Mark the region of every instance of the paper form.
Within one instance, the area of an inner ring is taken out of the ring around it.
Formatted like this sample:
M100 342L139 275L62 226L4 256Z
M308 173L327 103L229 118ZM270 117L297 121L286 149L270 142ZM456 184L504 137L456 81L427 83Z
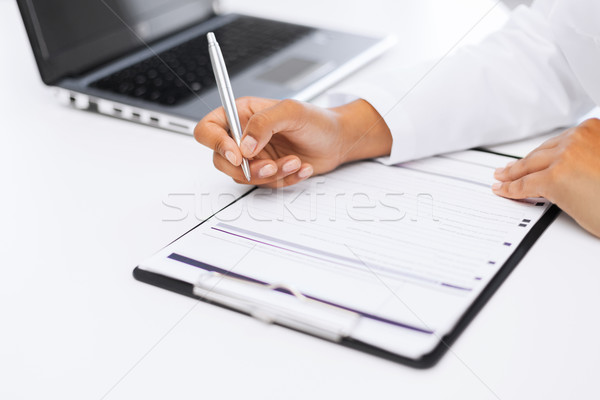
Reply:
M191 282L202 272L192 264L194 260L265 282L285 284L310 297L340 305L363 315L351 337L415 359L430 351L453 326L551 204L543 199L512 201L495 196L491 191L494 169L509 162L510 158L477 151L467 151L444 155L391 167L368 161L346 165L333 172L284 189L257 189L173 243L142 264L142 268Z

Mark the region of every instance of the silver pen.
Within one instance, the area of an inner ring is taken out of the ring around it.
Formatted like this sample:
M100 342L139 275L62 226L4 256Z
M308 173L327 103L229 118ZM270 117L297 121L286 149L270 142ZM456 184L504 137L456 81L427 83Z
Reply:
M209 52L210 58L222 104L224 108L231 133L239 148L241 144L242 132L234 96L222 53L213 32L207 34ZM241 166L247 181L250 182L251 178L248 160L243 158Z

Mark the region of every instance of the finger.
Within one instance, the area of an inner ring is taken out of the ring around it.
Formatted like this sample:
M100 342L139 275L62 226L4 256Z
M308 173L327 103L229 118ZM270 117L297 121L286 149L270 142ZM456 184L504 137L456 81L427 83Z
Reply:
M269 159L257 159L249 161L251 180L250 182L247 181L241 168L232 165L226 161L216 152L213 159L216 168L230 176L235 180L245 184L262 185L280 180L299 171L302 166L300 159L294 155L289 155L274 161ZM304 171L302 178L306 178L306 171Z
M251 181L249 183L246 179L242 169L240 166L234 166L218 153L213 153L213 161L214 165L217 169L233 178L233 179L256 185L268 182L275 179L274 175L276 175L278 168L276 162L270 159L263 159L249 160L250 173L251 177Z
M532 197L545 197L546 188L550 182L547 171L545 170L526 175L513 181L499 182L492 185L492 189L494 193L500 196L513 199L520 199Z
M241 149L241 153L248 158L252 158L264 148L274 134L282 131L298 129L302 124L305 107L302 103L292 100L283 100L273 106L260 111L252 115L249 119L242 136Z
M530 153L531 154L538 151L543 150L550 149L555 147L558 146L565 136L567 136L573 130L572 128L564 131L558 135L553 137L549 139L544 142Z
M297 172L301 169L302 164L299 158L294 155L289 155L276 160L275 159L276 173L272 175L272 169L269 169L272 164L263 164L270 166L265 169L262 163L256 163L253 161L250 162L251 174L251 183L257 185L263 185L279 181Z
M520 160L514 161L509 163L504 167L496 169L494 176L497 180L504 181L515 180L523 176L546 169L551 164L555 158L554 149L545 149L530 154L526 157Z
M229 136L227 124L223 108L218 108L207 115L198 123L194 130L194 136L198 142L208 147L229 161L229 163L235 166L239 166L242 160L241 152L235 141Z
M287 176L296 172L300 169L302 164L300 158L294 155L289 155L279 158L281 159L276 160L277 168L278 168L277 179L281 179Z
M312 165L304 163L297 172L289 175L281 179L264 184L259 186L263 187L276 188L290 186L298 183L302 181L307 179L313 175L314 171Z
M549 150L555 149L561 142L564 138L564 137L570 133L572 129L568 129L570 130L566 130L560 134L549 139L544 142L539 146L533 150L529 153L522 160L532 157L537 154L541 152L545 152ZM507 164L504 168L505 169L517 163L517 161L512 161ZM500 168L496 170L497 173L502 172L503 169Z
M273 106L280 101L266 98L252 97L242 97L237 99L236 100L236 107L237 109L241 127L244 129L252 115L261 111L265 109Z
M521 161L524 160L529 159L535 156L537 157L538 153L544 153L549 154L548 151L554 149L559 145L566 135L570 133L571 129L570 129L563 132L557 136L555 136L547 140L539 146L526 155ZM519 160L508 162L508 164L505 167L496 169L495 174L496 179L505 180L506 173L512 165L522 164ZM515 179L519 177L517 176L509 179ZM535 170L531 170L530 172L535 172ZM501 175L504 178L500 178Z

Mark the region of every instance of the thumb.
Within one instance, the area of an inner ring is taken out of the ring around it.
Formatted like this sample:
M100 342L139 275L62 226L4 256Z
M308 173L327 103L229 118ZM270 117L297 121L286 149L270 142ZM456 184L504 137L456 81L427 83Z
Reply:
M254 114L250 117L243 133L240 149L244 157L249 158L253 157L261 151L269 142L274 134L284 131L298 129L302 124L306 110L306 106L302 103L297 101L288 99L282 101L271 107Z

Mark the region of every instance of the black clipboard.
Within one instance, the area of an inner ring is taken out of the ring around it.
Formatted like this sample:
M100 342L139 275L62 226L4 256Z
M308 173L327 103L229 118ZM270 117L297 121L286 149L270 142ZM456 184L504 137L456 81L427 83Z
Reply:
M432 367L437 363L507 278L537 240L558 215L561 211L556 205L552 205L529 231L507 260L478 296L467 309L450 332L442 337L440 341L432 351L418 359L408 358L360 341L355 339L345 337L340 340L338 344L377 356L385 359L412 367L422 369ZM209 300L194 294L194 284L182 281L136 267L133 271L134 278L140 281L190 297L210 303L234 311L249 315L251 315L238 309ZM176 239L177 240L198 227L223 210L251 193L255 188L249 191L224 208L218 211L210 217ZM285 289L277 289L285 293ZM300 330L304 333L311 334L305 331Z

